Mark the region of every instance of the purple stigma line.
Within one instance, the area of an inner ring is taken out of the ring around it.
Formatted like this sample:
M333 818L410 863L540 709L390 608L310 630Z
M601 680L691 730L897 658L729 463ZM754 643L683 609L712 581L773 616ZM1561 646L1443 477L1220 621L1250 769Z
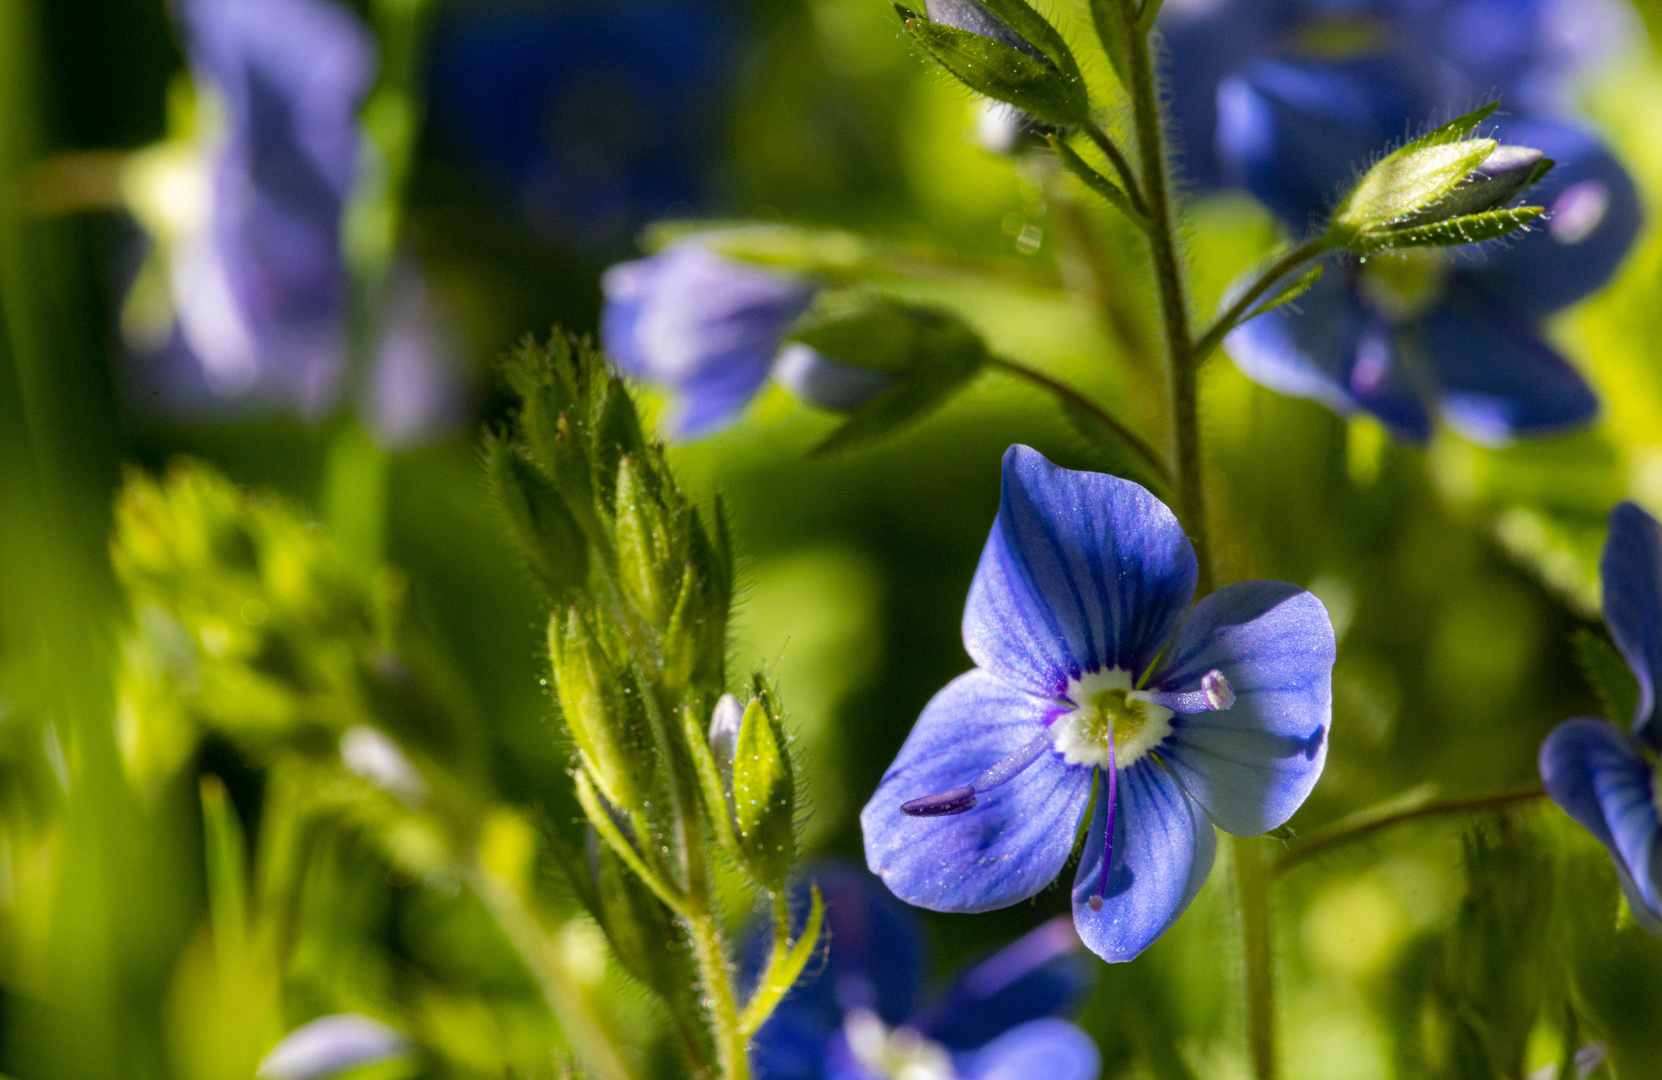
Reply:
M1107 802L1107 812L1105 832L1105 845L1099 873L1096 892L1088 897L1087 905L1093 913L1101 912L1105 902L1107 882L1113 854L1113 835L1117 797L1117 769L1115 761L1115 748L1111 722L1108 735Z
M1031 765L1051 743L1050 732L1043 732L1027 744L999 761L967 785L911 800L902 804L900 808L905 815L917 817L949 816L965 812L977 806L977 795L996 788L1008 782Z

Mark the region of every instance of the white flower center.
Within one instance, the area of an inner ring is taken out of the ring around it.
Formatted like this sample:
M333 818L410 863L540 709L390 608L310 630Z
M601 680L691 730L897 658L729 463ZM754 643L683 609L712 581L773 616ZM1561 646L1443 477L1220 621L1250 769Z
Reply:
M1056 720L1051 728L1055 747L1068 764L1104 768L1110 761L1109 740L1112 735L1114 765L1119 769L1127 769L1170 735L1172 710L1146 699L1141 692L1133 690L1130 673L1121 669L1089 672L1069 684L1065 697L1076 707Z
M885 1080L956 1080L950 1056L943 1047L907 1027L889 1029L878 1016L866 1009L855 1009L844 1017L844 1034L853 1056L866 1071Z

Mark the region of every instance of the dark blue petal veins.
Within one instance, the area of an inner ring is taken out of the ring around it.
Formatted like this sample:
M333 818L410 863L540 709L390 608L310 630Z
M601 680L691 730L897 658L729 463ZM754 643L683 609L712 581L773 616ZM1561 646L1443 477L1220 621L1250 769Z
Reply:
M1013 687L977 669L955 679L931 700L861 815L867 864L901 900L930 910L973 912L1005 907L1036 894L1056 878L1071 853L1075 827L1084 813L1091 787L1090 770L1067 766L1055 751L1046 750L1018 778L982 795L973 809L950 817L911 817L900 811L903 802L966 784L1005 757L1030 744L1059 706Z
M1140 486L1108 475L1060 469L1031 448L1015 445L1004 455L1002 503L971 587L962 623L965 648L982 668L1033 693L1054 697L1083 672L1113 667L1140 672L1154 657L1192 599L1198 570L1193 549L1172 512Z
M1332 699L1331 675L1337 649L1329 615L1317 597L1295 586L1275 581L1248 581L1229 586L1201 600L1184 620L1170 654L1151 683L1164 691L1198 688L1209 670L1222 670L1236 693L1232 708L1172 717L1173 731L1157 753L1218 826L1235 835L1255 836L1280 826L1304 803L1324 769Z

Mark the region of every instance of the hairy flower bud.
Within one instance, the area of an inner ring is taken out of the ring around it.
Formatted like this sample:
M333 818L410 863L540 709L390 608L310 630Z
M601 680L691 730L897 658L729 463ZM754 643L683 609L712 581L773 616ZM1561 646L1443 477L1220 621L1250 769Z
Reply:
M617 474L614 533L620 587L648 624L661 629L668 624L680 593L684 564L678 553L673 515L663 498L663 482L639 455L627 455L621 460Z
M794 779L783 728L767 694L752 699L743 711L731 764L731 803L741 862L758 882L769 889L781 888L794 856ZM730 715L716 718L729 725L732 719Z
M490 486L504 512L514 539L532 570L557 598L582 588L588 577L588 541L563 498L513 446L495 440L486 444L485 459Z
M1498 209L1542 177L1554 165L1540 150L1521 146L1499 145L1482 163L1468 173L1462 181L1442 198L1397 223L1399 227L1418 225Z
M603 794L616 806L635 811L645 804L654 769L654 742L641 694L626 671L612 662L581 612L574 607L550 616L549 645L555 689L567 727L587 767Z

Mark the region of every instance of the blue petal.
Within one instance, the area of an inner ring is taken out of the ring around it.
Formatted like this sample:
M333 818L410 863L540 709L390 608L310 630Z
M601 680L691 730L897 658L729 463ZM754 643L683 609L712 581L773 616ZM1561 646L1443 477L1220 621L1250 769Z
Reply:
M752 1040L748 1055L754 1074L767 1080L823 1080L828 1046L841 1029L837 1023L828 1023L821 1012L788 1000L779 1005Z
M370 1017L349 1013L321 1017L296 1028L267 1053L258 1068L257 1075L263 1080L321 1080L352 1070L409 1056L413 1050L410 1042L400 1032Z
M1468 290L1457 291L1448 302L1430 311L1419 324L1419 340L1439 385L1441 412L1450 425L1471 440L1487 445L1500 445L1519 437L1544 435L1589 424L1597 415L1599 403L1579 373L1540 336L1536 328L1514 312Z
M1177 167L1185 184L1202 192L1224 185L1214 148L1217 119L1217 85L1246 59L1269 52L1275 45L1276 20L1268 3L1227 3L1202 5L1168 5L1161 10L1160 24L1163 40L1163 86L1169 88L1167 115L1173 129Z
M968 783L1001 759L1029 744L1061 707L1012 687L984 671L975 670L958 677L931 700L861 815L867 864L897 896L908 903L938 911L976 912L1004 907L1035 895L1057 877L1071 853L1075 830L1089 799L1091 771L1067 766L1056 752L1047 750L1017 778L979 797L979 805L964 813L943 817L909 817L899 809L906 801Z
M1184 792L1181 783L1147 756L1119 774L1113 841L1113 857L1107 880L1105 902L1100 912L1091 911L1086 900L1099 890L1107 810L1106 799L1099 798L1073 889L1073 908L1076 927L1084 944L1104 960L1115 962L1132 960L1164 933L1189 904L1209 874L1215 856L1216 836L1207 813Z
M1360 304L1351 280L1356 268L1342 262L1335 265L1310 290L1294 302L1253 319L1229 334L1224 344L1237 367L1253 381L1284 394L1316 400L1343 415L1365 410L1383 421L1399 438L1420 443L1430 437L1431 419L1406 370L1392 329Z
M971 587L963 619L963 637L968 652L983 669L1034 693L1057 697L1083 672L1112 667L1141 672L1161 647L1193 597L1198 569L1193 549L1172 512L1138 484L1106 475L1058 468L1033 449L1017 445L1004 454L1002 502Z
M1652 769L1635 742L1609 722L1580 717L1562 723L1549 734L1539 753L1539 769L1549 797L1611 851L1637 917L1647 917L1653 931L1662 931L1662 840L1654 797Z
M1609 521L1609 534L1600 560L1606 624L1639 683L1639 698L1633 720L1634 735L1655 747L1662 744L1662 719L1658 718L1657 687L1662 681L1662 525L1632 502L1623 502L1612 510Z
M991 955L957 979L948 992L910 1020L910 1025L928 1037L954 1050L966 1050L984 1044L989 1038L1031 1020L1062 1014L1076 1004L1091 981L1092 974L1070 920L1058 916Z
M1284 824L1304 802L1323 771L1331 715L1331 675L1337 648L1327 610L1313 594L1286 583L1250 580L1227 587L1203 599L1185 619L1164 667L1152 682L1158 690L1197 690L1207 671L1221 669L1235 691L1235 704L1228 710L1172 716L1173 732L1156 750L1189 792L1224 831L1240 836L1256 836Z
M681 438L705 434L732 420L765 381L786 333L811 302L814 290L803 282L726 260L689 241L649 258L612 267L601 280L607 301L600 324L604 348L619 368L643 379L668 386L678 393L677 415L671 426Z
M958 1071L963 1080L1072 1080L1095 1080L1100 1070L1100 1056L1094 1041L1075 1025L1061 1019L1041 1019L1027 1023L1004 1034L959 1064Z
M1631 177L1606 146L1594 134L1576 125L1549 121L1512 121L1502 124L1495 135L1506 142L1538 148L1558 163L1542 182L1523 193L1522 203L1547 207L1547 218L1528 232L1483 252L1481 264L1467 271L1498 299L1533 317L1542 317L1584 298L1605 284L1623 261L1638 234L1643 218L1639 197Z
M1360 59L1336 65L1259 60L1218 84L1216 148L1224 176L1264 202L1297 235L1327 213L1359 173L1413 123L1418 123L1435 103L1418 81L1418 66L1401 57Z

